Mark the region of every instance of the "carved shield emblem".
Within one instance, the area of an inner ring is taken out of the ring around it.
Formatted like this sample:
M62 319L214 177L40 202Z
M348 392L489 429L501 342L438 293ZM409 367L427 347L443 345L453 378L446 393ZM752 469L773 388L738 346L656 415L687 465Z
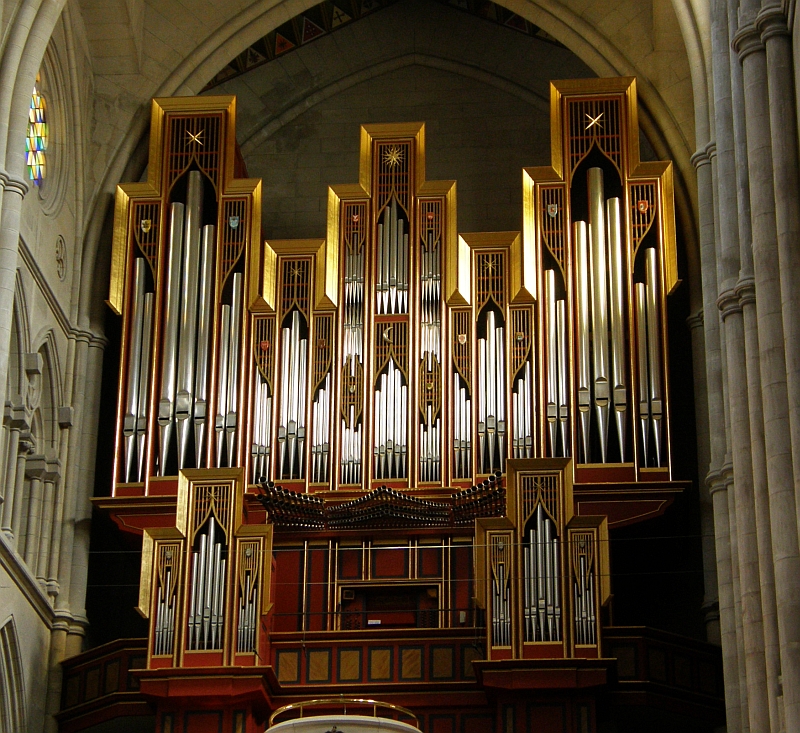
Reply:
M556 217L559 209L558 204L552 203L547 205L546 210L548 215L552 218Z
M260 343L260 347L262 351L265 351L269 349L270 344L269 340L262 340Z
M465 345L467 340L467 337L465 333L459 333L457 336L457 340L460 346L461 345Z
M646 214L649 209L649 202L646 200L639 200L637 203L637 210L642 214Z
M230 217L229 218L229 225L231 229L237 229L239 225L240 221L240 217L238 216L232 216Z
M140 223L141 229L144 234L146 234L151 230L152 224L152 219L142 219Z

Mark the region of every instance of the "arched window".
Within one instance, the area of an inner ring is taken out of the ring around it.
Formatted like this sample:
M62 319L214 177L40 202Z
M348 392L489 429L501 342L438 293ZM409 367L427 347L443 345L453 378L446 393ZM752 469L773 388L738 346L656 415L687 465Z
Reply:
M38 74L33 88L29 113L29 119L26 143L26 160L29 177L38 187L46 176L46 150L48 142L48 126L46 114L46 103L38 88L40 83L40 77Z

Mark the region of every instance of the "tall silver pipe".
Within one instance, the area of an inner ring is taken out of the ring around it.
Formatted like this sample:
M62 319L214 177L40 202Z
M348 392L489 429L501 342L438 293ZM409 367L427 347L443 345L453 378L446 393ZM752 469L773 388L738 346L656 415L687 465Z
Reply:
M553 589L554 619L554 636L552 640L557 641L561 639L561 622L562 610L561 606L560 567L559 539L556 533L555 523L551 521L550 524L552 531L551 543L552 545L551 557L552 561L552 573L551 573Z
M194 402L194 374L196 358L197 306L200 253L201 246L200 238L202 215L202 179L199 171L189 172L184 227L184 245L181 292L182 296L178 356L177 392L175 406L175 417L177 425L178 445L178 469L184 468Z
M233 466L235 462L236 435L238 408L239 357L242 326L242 273L233 273L232 285L230 343L228 355L228 374L227 385L228 389L227 410L225 421L225 427L228 457L228 465Z
M647 301L646 303L650 401L652 418L653 436L655 445L656 465L661 466L661 422L663 415L663 405L660 363L660 341L659 296L658 275L656 253L655 248L646 248L645 253Z
M137 418L139 403L140 374L142 350L142 335L144 310L145 282L144 259L138 256L135 261L134 273L133 304L131 320L131 329L130 352L128 356L127 393L126 410L123 420L124 451L125 457L125 482L130 482L134 461L134 448L136 444Z
M587 233L586 222L578 221L573 224L575 245L576 265L576 282L578 349L577 391L584 463L590 461L589 440L591 396L590 374L589 321L589 300L590 296Z
M612 394L616 427L620 450L620 460L625 463L626 429L627 405L628 401L626 371L626 341L624 325L624 297L623 236L620 213L620 199L611 198L606 201L608 236L609 284L611 339Z
M142 328L141 355L139 374L138 405L136 425L138 465L137 481L144 481L144 474L145 447L147 428L147 415L149 404L149 397L151 362L151 354L153 323L154 293L149 292L144 295L144 308Z
M195 446L198 468L204 467L205 461L204 457L208 415L208 379L209 351L213 310L212 306L213 294L213 280L215 229L214 225L205 225L202 234L202 251L200 263L196 363L195 368L195 391L194 420Z
M221 321L221 327L219 345L217 399L215 423L216 441L216 466L221 467L223 462L225 435L225 417L227 413L228 384L227 386L228 371L227 367L230 343L231 319L231 307L227 304L223 304L220 309Z
M569 437L569 418L570 414L569 391L569 369L566 306L564 298L556 301L556 327L558 343L558 372L557 376L558 392L558 415L561 438L561 456L570 456Z
M601 452L601 462L606 463L607 452L609 405L610 398L608 360L608 328L607 305L608 301L606 282L607 271L606 260L604 193L603 171L599 168L589 168L588 173L588 189L590 238L592 273L592 309L594 405L596 410Z
M190 595L188 627L189 647L191 649L196 648L196 634L198 586L198 552L192 552L192 575Z
M498 460L497 466L501 471L505 471L506 446L506 390L505 356L506 352L505 332L503 327L497 327L496 332L496 351L497 357L496 380L496 396L495 409L497 416Z
M554 271L550 269L545 271L545 297L546 303L547 337L547 399L546 416L548 423L551 451L551 456L557 456L558 404L558 331L555 301L555 290Z
M307 339L301 339L299 351L299 369L297 413L297 431L298 475L301 479L305 477L305 453L304 449L305 441L305 428L307 380Z
M637 341L638 385L639 419L642 439L643 453L643 465L647 466L649 462L649 438L650 412L648 358L647 317L647 297L645 283L635 283L636 301Z
M486 426L486 363L487 359L486 348L486 339L478 339L478 426L479 454L479 472L485 472Z
M529 358L525 364L524 378L525 382L523 413L524 417L524 450L526 458L533 458L533 431L532 408L532 365Z
M542 640L550 640L545 636L547 627L546 590L545 562L544 521L545 521L544 514L541 504L537 506L535 517L536 531L536 564L537 586L537 614L538 624L542 634Z
M289 370L290 358L290 328L282 328L281 333L281 362L282 366L281 373L282 377L281 382L281 395L277 439L279 443L280 451L280 474L283 475L287 457L287 418L290 382L290 374Z
M176 380L176 364L178 340L181 271L183 240L184 204L175 202L171 206L170 231L169 237L170 245L170 255L167 281L166 306L163 319L165 324L162 357L161 398L159 403L158 422L160 430L160 446L158 474L164 476L174 420Z

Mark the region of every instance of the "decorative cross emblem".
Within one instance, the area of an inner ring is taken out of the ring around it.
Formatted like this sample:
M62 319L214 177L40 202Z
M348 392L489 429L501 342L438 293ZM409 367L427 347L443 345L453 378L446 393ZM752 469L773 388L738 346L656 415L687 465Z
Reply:
M188 138L187 145L191 145L196 144L203 147L203 141L200 139L204 132L204 129L200 129L195 135L189 130L186 131Z
M600 112L596 117L592 117L590 114L586 113L586 117L589 121L589 123L586 127L586 132L587 131L594 126L597 126L598 129L603 129L603 125L601 121L602 115L603 117L603 112Z

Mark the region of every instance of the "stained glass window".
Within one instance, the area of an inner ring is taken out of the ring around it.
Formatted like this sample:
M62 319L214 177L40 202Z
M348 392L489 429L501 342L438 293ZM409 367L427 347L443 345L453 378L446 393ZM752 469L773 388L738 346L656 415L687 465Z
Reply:
M32 92L29 114L29 121L26 142L26 161L30 178L38 187L46 175L46 150L48 142L48 124L46 118L46 105L44 97L40 93L38 89L40 78L38 74Z

